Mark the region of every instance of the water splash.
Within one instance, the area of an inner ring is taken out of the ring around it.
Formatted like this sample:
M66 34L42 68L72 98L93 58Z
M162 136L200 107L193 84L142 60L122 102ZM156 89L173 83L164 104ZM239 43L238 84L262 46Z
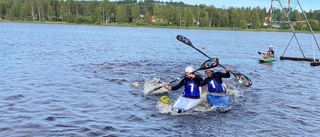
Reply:
M159 113L164 114L168 114L173 112L172 109L173 104L165 104L159 101L156 103L156 108L157 108Z
M150 80L146 80L146 81L143 85L144 90L143 91L144 95L151 94L163 94L168 92L168 90L163 88L161 88L158 90L151 92L150 91L162 85L161 80L160 82L160 78L156 78L156 77Z

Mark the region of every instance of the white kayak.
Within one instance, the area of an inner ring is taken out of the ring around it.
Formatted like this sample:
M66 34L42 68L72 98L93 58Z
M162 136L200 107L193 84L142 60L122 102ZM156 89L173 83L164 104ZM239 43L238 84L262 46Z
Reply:
M181 97L180 95L174 104L172 108L173 111L177 111L179 113L191 110L193 108L201 101L201 98L190 98L184 97L182 94Z

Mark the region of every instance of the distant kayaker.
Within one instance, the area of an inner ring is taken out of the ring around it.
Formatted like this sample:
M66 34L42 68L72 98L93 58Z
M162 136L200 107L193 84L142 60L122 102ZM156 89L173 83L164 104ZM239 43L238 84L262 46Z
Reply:
M267 53L268 56L274 58L274 53L272 44L271 46L270 44L269 49Z
M225 93L225 90L222 83L223 83L222 77L223 78L229 78L230 76L230 70L227 66L225 69L226 73L220 72L215 72L211 69L207 69L205 72L207 76L201 83L200 86L208 85L208 92L211 93Z
M195 75L193 72L194 70L192 66L187 66L185 69L185 73L186 75L177 85L173 86L172 87L167 84L163 84L162 86L167 89L170 90L177 90L183 86L185 87L184 90L184 97L191 98L200 98L200 95L201 89L200 85L203 80L203 78L199 75Z

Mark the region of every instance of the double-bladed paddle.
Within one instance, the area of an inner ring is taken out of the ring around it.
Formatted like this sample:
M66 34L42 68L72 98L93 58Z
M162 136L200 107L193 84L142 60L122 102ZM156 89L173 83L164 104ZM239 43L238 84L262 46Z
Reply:
M241 84L247 87L250 87L252 85L252 81L246 76L238 72L234 72L230 70L230 73L234 75ZM177 37L177 41L178 40L191 47L195 49L202 54L207 57L210 58L210 57L195 47L193 45L189 39L181 35L177 35L176 39ZM220 66L225 69L227 67L222 66L224 65L218 64Z
M211 68L213 68L219 65L219 61L218 58L210 58L204 62L198 69L192 72L193 73L197 72L195 71L203 70ZM153 89L146 93L147 94L154 91L159 90L162 86L163 85L159 86ZM165 84L170 84L185 77L186 76L183 76L167 83Z

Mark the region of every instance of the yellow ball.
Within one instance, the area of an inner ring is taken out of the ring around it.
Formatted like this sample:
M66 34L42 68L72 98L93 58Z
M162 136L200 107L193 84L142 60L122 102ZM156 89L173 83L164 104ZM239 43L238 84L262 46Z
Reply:
M169 104L170 100L171 99L167 96L162 96L160 99L161 102L165 104Z

